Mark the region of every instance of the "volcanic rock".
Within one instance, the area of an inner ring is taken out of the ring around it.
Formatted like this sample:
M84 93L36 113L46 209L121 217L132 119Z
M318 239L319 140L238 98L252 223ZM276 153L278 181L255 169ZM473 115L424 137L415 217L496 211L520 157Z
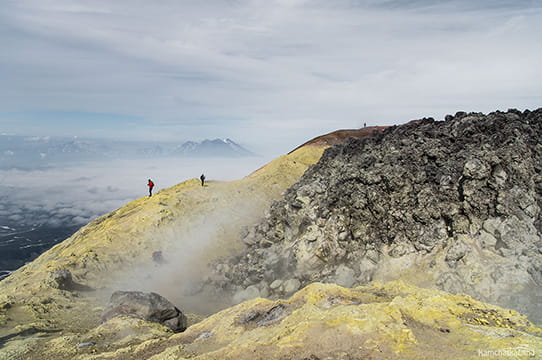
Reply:
M176 332L184 331L187 326L187 321L186 317L181 311L165 298L153 292L147 293L136 291L117 291L112 294L108 308L104 312L102 319L106 321L119 316L126 315L136 317L147 321L156 322L164 325Z
M70 271L66 269L62 269L50 273L50 276L48 280L48 284L52 287L57 289L66 290L71 290L75 288L75 283L74 283L72 275Z
M516 309L529 315L535 321L542 322L542 216L542 108L532 112L512 110L487 114L460 112L444 121L424 119L385 129L365 138L349 140L326 150L319 162L307 170L303 177L286 192L283 200L274 203L267 217L250 231L251 239L242 255L223 260L232 289L242 280L244 287L264 281L271 284L278 280L285 281L295 277L304 285L315 281L340 282L345 285L358 285L377 280L403 279L417 285L435 287L454 293L466 293L479 299ZM270 287L275 296L282 296L280 287Z

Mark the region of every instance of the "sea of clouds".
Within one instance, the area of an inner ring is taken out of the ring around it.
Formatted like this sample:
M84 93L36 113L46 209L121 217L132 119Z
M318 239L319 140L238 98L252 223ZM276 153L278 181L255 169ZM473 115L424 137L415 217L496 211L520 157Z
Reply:
M198 178L203 172L209 180L232 180L242 178L266 163L268 159L261 157L249 158L213 158L195 159L185 158L165 159L117 160L79 163L46 169L32 170L9 169L0 171L0 225L13 227L39 225L47 225L58 226L78 224L83 225L104 214L114 210L135 199L148 194L147 179L151 178L155 184L155 192L192 178Z

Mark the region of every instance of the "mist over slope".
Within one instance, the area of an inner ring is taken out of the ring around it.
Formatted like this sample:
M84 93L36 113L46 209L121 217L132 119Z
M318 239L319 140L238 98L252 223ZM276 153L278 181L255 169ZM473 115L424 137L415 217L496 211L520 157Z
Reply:
M399 279L427 287L437 287L453 293L467 293L478 299L517 309L542 322L542 218L542 110L495 112L487 115L479 113L458 113L441 122L425 119L390 128L363 139L353 139L328 149L317 164L310 168L297 183L286 192L284 199L274 204L265 219L247 233L243 241L248 245L243 254L214 264L215 271L228 280L216 285L237 293L239 298L257 295L286 296L301 287L315 281L331 282L346 286Z
M51 278L56 271L68 270L72 273L74 281L91 289L105 289L98 292L85 293L99 303L109 296L109 292L119 288L125 288L160 292L173 300L183 299L184 292L190 289L190 281L198 277L198 271L204 269L207 262L219 257L233 253L242 247L239 234L242 227L255 224L273 200L279 199L281 193L299 179L308 166L316 162L323 152L324 147L312 146L278 158L243 179L229 182L211 181L201 186L199 179L191 179L166 189L161 189L150 197L146 196L132 201L118 209L95 220L83 227L72 236L44 253L0 282L0 324L6 325L6 330L29 320L48 328L52 326L75 326L70 312L76 311L74 302L82 306L83 301L60 289ZM208 312L215 305L200 300L193 303L193 311ZM42 308L42 301L55 304L60 313L54 316L51 308L44 313L34 311L35 307ZM153 262L152 255L155 251L163 251L166 263L160 266ZM10 316L10 309L17 308L20 314L28 312L28 317ZM218 299L221 307L228 305L222 301Z
M202 172L210 179L223 181L239 179L266 163L266 157L231 157L227 158L199 157L152 158L146 157L138 160L122 159L111 159L100 161L81 161L59 164L52 167L28 170L12 169L0 169L0 180L3 184L0 188L0 271L7 270L12 271L32 260L55 244L64 240L82 226L148 193L147 179L152 178L155 184L155 191L170 187L187 179L199 177Z

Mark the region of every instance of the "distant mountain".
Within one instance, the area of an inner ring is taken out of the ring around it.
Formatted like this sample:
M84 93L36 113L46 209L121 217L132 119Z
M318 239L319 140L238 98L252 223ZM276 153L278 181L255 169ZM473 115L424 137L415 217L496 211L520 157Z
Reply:
M43 167L64 162L74 162L96 160L102 160L117 157L118 153L116 150L117 144L108 140L82 139L76 137L72 138L54 137L37 137L9 135L0 135L0 168L14 168L27 169Z
M117 141L105 139L91 139L55 137L35 137L11 135L0 135L0 168L6 169L11 168L29 169L49 166L65 162L73 162L124 158L159 157L238 157L255 156L255 154L230 139L204 140L200 142L188 141L180 145L169 142L160 143L136 141Z
M238 157L255 156L255 154L228 138L226 139L219 139L209 140L207 139L200 142L188 141L177 147L173 152L173 154L178 155L194 157Z

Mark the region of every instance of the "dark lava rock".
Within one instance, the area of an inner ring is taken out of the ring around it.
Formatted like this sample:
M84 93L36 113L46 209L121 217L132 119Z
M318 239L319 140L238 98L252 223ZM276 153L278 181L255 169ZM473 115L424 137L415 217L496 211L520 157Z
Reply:
M298 279L302 286L317 281L362 285L374 280L384 281L400 279L422 286L435 286L452 293L466 293L478 299L515 309L527 314L535 321L542 322L542 119L542 108L534 111L499 111L488 114L459 112L443 121L427 118L388 128L369 137L349 140L326 150L318 163L308 169L299 181L287 190L282 200L273 203L267 216L254 228L247 231L250 241L245 241L246 249L241 255L213 263L215 278L228 278L227 287L233 291L256 285L260 290L266 289L275 297L286 296L282 286L269 287L276 280Z
M264 312L252 311L247 314L239 320L239 324L246 325L255 323L256 327L266 326L280 321L291 313L283 304L279 304Z
M112 294L109 305L102 316L104 322L118 316L132 316L142 319L146 321L157 322L166 326L176 332L181 332L185 330L187 326L187 318L181 311L165 298L153 292L149 293L134 291L117 291Z

